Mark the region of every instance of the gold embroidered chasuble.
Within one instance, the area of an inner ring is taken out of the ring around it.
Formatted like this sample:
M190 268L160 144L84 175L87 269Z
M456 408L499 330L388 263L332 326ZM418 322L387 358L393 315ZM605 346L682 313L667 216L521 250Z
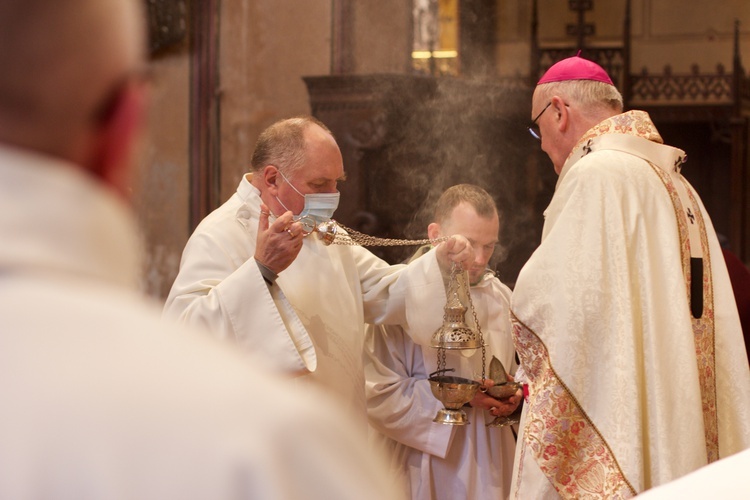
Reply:
M646 112L632 111L605 120L582 137L564 166L546 216L542 243L521 272L513 296L514 340L529 381L529 395L519 438L513 488L515 498L626 498L750 446L750 376L746 358L740 358L743 341L729 280L713 228L698 195L679 173L686 156L683 151L665 145Z

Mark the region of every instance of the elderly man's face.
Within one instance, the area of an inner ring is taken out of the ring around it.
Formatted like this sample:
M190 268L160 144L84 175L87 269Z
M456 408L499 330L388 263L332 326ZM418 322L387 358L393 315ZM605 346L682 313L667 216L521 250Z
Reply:
M334 139L318 126L314 125L306 130L307 151L305 164L288 176L289 183L283 181L279 186L279 197L287 208L295 214L299 214L304 206L304 197L299 194L324 193L336 193L338 182L345 179L342 155ZM289 184L290 182L299 192L298 194Z

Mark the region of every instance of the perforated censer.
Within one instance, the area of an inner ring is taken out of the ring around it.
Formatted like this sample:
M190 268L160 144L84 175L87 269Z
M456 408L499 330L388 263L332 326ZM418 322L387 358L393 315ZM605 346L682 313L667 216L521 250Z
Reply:
M454 368L446 368L446 350L464 350L480 348L482 353L482 366L481 381L485 380L486 351L484 341L468 287L468 275L454 263L451 274L448 289L448 297L444 311L443 325L433 334L430 346L437 349L437 370L430 375L429 380L433 394L444 406L432 421L452 425L465 425L469 423L468 417L463 409L464 405L472 400L480 386L479 382L461 377L444 375L450 371L454 371ZM459 290L463 291L473 315L476 331L465 323L466 308L460 301Z

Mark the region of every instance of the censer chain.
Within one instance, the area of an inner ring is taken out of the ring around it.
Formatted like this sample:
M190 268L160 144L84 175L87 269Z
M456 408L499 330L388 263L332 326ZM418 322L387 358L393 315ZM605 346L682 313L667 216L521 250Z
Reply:
M347 234L336 234L333 244L343 245L374 246L404 246L432 244L436 244L449 239L448 237L442 237L434 239L420 239L416 240L406 239L387 238L371 236L352 229L338 222L335 223L347 232Z
M481 376L482 380L483 385L485 381L486 351L483 336L477 315L477 314L472 302L470 290L467 290L468 304L473 316L479 338L479 341L481 345L482 359L482 372Z

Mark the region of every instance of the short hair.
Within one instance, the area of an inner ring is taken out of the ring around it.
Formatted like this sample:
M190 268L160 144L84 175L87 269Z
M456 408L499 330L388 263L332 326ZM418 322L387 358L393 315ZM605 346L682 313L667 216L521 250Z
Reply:
M290 176L304 165L306 154L306 146L304 134L305 130L311 126L317 125L333 137L332 133L327 126L314 117L304 115L277 121L263 131L257 141L251 159L251 171L257 172L267 165L274 165L286 175Z
M444 191L436 203L434 213L433 221L441 224L449 219L453 211L460 203L465 202L472 206L479 216L485 218L491 218L498 214L496 203L489 193L480 187L472 184L459 184L451 187Z
M578 104L584 109L605 109L615 111L620 114L624 108L622 95L615 86L602 82L590 80L569 80L567 81L544 83L537 86L536 91L540 100L547 101L552 95L558 95L568 102Z

